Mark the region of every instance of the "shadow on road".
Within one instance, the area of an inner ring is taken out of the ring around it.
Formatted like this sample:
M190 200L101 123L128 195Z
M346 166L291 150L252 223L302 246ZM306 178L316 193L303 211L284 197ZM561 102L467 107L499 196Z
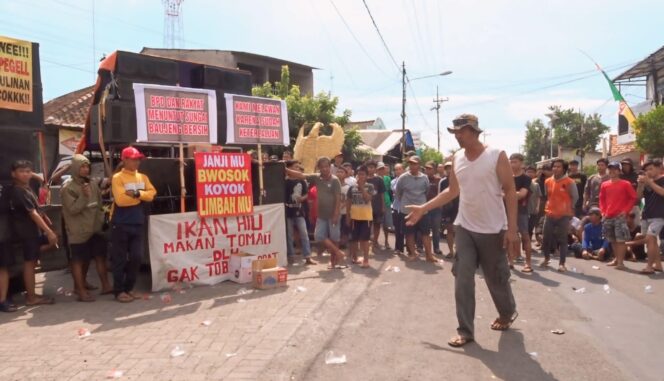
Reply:
M515 276L521 279L528 280L541 283L543 286L552 287L558 287L560 284L560 282L541 276L538 271L531 272L530 275L525 274L520 271L513 271L510 275Z
M470 357L478 359L499 379L507 381L533 380L544 381L556 381L557 379L550 373L546 372L533 356L526 351L523 338L523 334L515 330L511 330L502 333L498 345L498 351L494 352L483 348L476 342L469 343L460 350L451 349L434 343L426 342L422 342L423 346L432 350L437 350Z

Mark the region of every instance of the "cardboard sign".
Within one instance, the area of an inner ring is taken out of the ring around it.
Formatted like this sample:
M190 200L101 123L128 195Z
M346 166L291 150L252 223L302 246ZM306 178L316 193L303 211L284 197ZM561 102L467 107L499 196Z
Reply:
M230 94L225 94L227 115L227 144L252 144L281 145L288 146L290 142L287 108L285 100L245 96Z
M201 218L250 214L253 212L253 199L251 175L251 155L241 153L226 153L196 152L194 156L196 172L197 206L198 213Z
M157 291L175 288L184 283L196 285L211 285L233 278L230 266L232 254L243 252L265 258L275 258L279 265L285 266L287 262L286 254L285 213L283 204L269 204L255 207L252 215L201 219L196 212L155 215L150 216L149 231L149 246L152 277L152 290Z
M216 94L213 90L133 83L134 88L137 122L137 141L146 142L171 143L175 142L192 143L217 143L217 119Z
M32 63L33 55L31 42L0 36L0 109L8 109L29 112L33 112L33 67Z
M259 289L271 289L279 287L283 287L287 285L287 278L288 272L286 268L282 267L277 267L277 261L273 257L268 259L257 260L252 263L253 283L253 287Z

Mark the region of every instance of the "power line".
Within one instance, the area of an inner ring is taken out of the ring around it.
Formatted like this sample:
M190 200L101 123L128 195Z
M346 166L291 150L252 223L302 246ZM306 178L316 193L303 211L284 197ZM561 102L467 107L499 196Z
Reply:
M370 10L366 1L367 0L362 0L365 7L374 26L376 31L378 34L380 38L382 43L388 54L398 71L401 71L400 67L390 50L385 40L382 35L376 22Z
M368 52L352 30L344 17L341 13L335 4L333 0L329 0L331 4L342 21L347 30L373 65L384 75L389 77L389 75L383 71L381 67L379 66Z

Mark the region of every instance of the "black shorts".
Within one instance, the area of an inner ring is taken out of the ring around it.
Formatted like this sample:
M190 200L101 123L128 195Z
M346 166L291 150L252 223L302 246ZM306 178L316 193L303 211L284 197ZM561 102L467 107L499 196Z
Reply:
M24 261L37 261L40 256L40 249L42 245L48 245L48 240L45 235L41 235L33 238L23 239L21 242L23 253Z
M415 225L411 226L406 224L404 228L404 235L413 235L418 232L424 235L429 235L431 231L431 217L427 214L422 217Z
M355 220L351 220L351 241L355 242L368 241L370 240L371 232L371 221Z
M106 258L107 252L108 242L104 235L94 234L89 240L84 243L74 244L69 244L72 261L81 261L86 262L96 257Z
M11 249L11 244L7 243L0 243L0 268L9 268L15 264L15 258L13 253Z

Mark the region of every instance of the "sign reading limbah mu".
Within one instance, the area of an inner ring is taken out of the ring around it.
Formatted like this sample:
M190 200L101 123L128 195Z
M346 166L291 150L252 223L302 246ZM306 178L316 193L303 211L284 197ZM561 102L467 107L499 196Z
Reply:
M197 203L197 209L200 217L211 217L240 215L253 213L253 199L251 175L251 155L242 153L233 153L195 152Z

